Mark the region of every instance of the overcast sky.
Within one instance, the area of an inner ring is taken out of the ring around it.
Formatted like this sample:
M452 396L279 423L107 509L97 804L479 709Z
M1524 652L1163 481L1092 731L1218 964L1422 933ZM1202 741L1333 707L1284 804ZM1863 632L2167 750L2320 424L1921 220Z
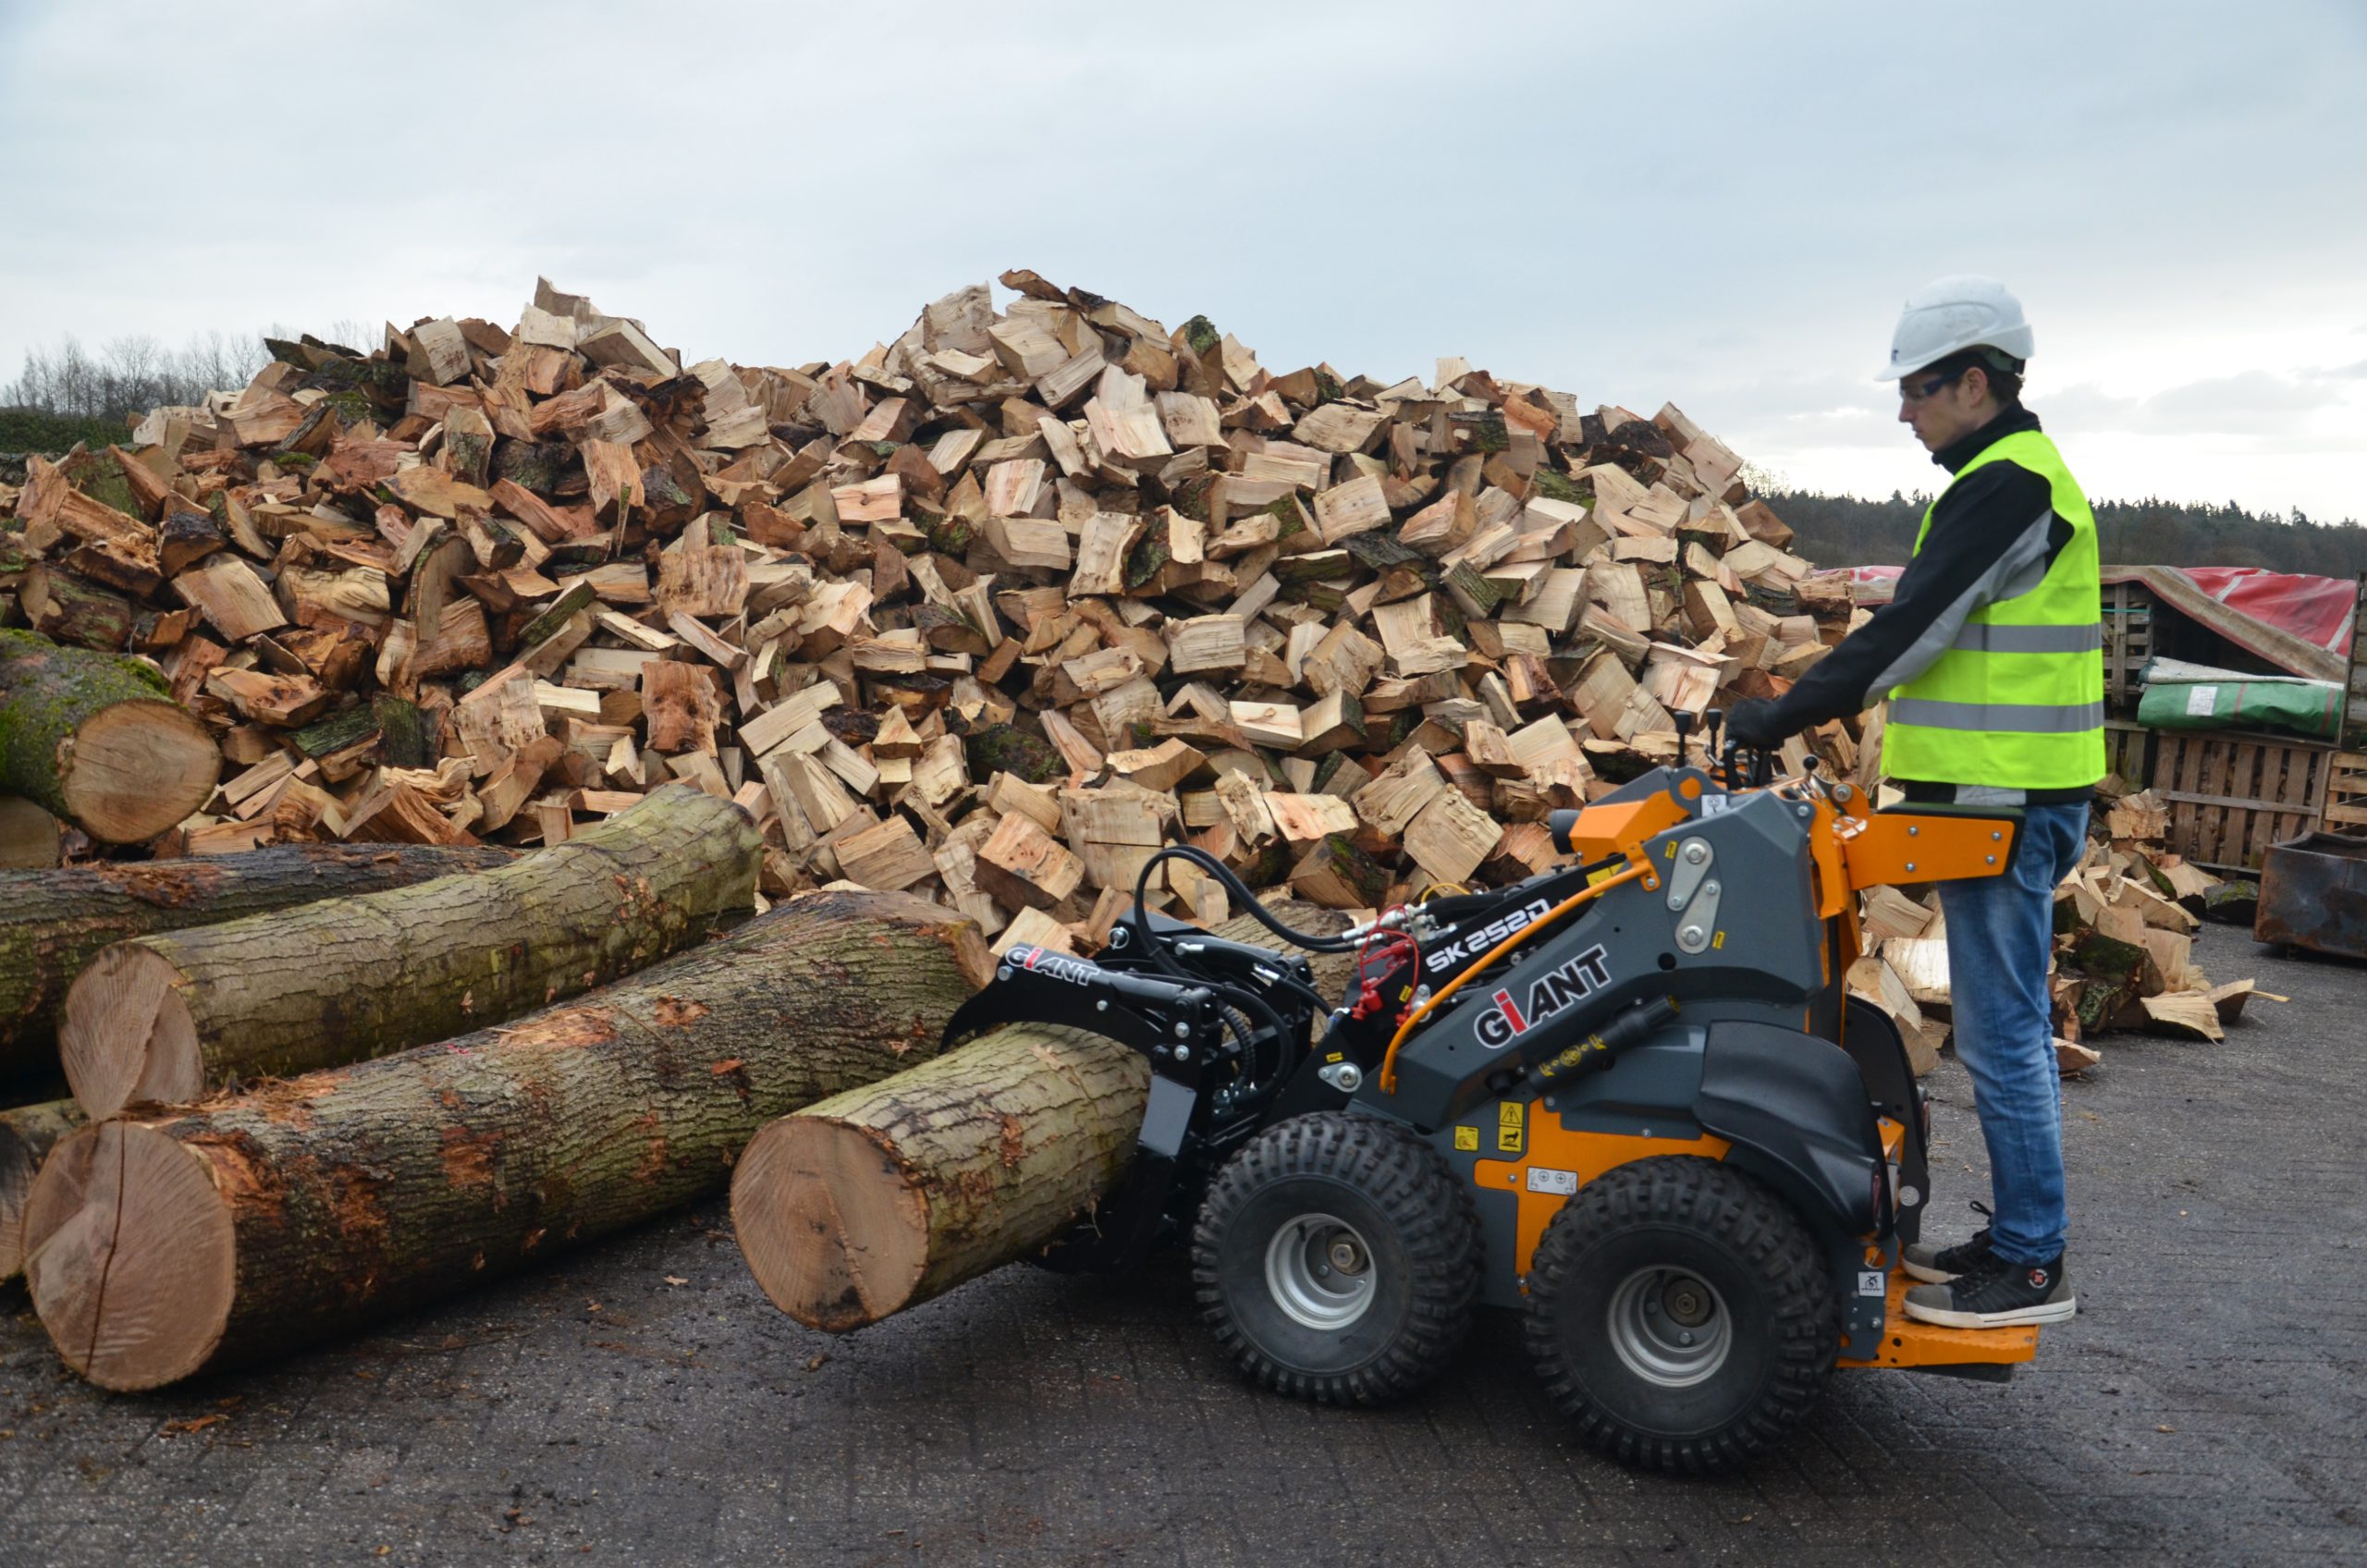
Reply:
M1215 4L117 4L108 0L0 0L0 382L31 344L117 336L469 313L513 323L539 272L696 356L779 364L843 357L900 333L927 299L1017 265L1119 299L1171 325L1203 312L1280 370L1316 361L1392 380L1458 353L1498 373L1649 411L1672 398L1754 461L1806 485L1876 494L1936 477L1874 383L1900 300L1934 275L1986 271L2021 293L2038 336L2028 394L2092 495L2204 499L2367 519L2367 11L2361 0L1948 6Z

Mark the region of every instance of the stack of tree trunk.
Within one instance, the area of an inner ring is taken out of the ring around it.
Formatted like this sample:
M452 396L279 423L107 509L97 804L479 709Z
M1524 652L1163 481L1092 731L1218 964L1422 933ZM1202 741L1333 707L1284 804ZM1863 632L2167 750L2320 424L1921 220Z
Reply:
M676 785L559 846L532 853L395 846L289 846L228 858L0 874L0 1064L11 1099L37 1102L0 1115L0 1278L17 1268L18 1227L35 1170L54 1142L80 1123L157 1104L187 1104L281 1076L349 1064L499 1023L625 977L744 918L753 908L761 838L744 811ZM41 1086L60 1072L75 1098L51 1103Z
M2078 869L2055 892L2054 967L2050 978L2058 1066L2068 1074L2097 1065L2103 1058L2094 1039L2107 1031L2127 1029L2219 1041L2253 994L2283 1000L2246 979L2214 986L2192 958L2192 935L2219 880L2164 848L2168 815L2163 802L2152 790L2098 801L2089 847ZM1864 955L1847 975L1851 992L1883 1010L1900 1029L1919 1074L1931 1071L1950 1031L1951 996L1944 924L1936 893L1913 898L1895 888L1870 891L1861 907Z
M1202 317L1171 329L1113 301L1012 271L1002 309L982 284L936 300L903 335L852 360L785 368L684 361L639 325L543 284L516 324L423 319L368 349L291 341L246 389L149 415L119 447L31 462L0 538L0 608L55 643L151 658L220 752L218 788L176 805L160 854L330 839L433 845L556 843L672 778L738 802L762 820L768 896L841 879L949 901L1005 939L1090 943L1159 842L1189 838L1261 886L1342 909L1530 874L1550 857L1543 818L1676 753L1674 715L1781 690L1848 628L1848 594L1785 551L1790 531L1745 489L1738 458L1671 406L1648 418L1442 360L1427 382L1272 369ZM1214 885L1178 870L1154 879L1152 902L1209 921L1227 913ZM1854 737L1834 725L1817 744L1846 768ZM0 790L51 800L12 773Z
M151 1105L62 1133L31 1184L20 1219L24 1268L34 1306L62 1358L107 1389L136 1390L272 1353L453 1292L720 1188L744 1143L764 1122L929 1056L954 1009L982 983L992 964L973 922L909 896L852 892L801 897L714 941L584 997L499 1026L172 1109Z

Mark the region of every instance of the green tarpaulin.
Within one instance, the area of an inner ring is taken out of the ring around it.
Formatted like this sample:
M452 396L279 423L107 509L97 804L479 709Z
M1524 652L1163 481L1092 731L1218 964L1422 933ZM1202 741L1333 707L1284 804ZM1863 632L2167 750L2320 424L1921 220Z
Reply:
M2342 694L2338 685L2312 681L2234 678L2188 682L2150 681L2142 691L2137 715L2140 724L2157 729L2201 729L2272 727L2322 739L2336 738L2340 725Z

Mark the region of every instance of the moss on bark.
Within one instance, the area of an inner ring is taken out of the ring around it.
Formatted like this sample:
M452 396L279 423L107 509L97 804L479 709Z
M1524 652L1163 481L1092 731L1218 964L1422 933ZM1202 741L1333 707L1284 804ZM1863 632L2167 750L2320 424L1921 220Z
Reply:
M82 820L73 779L76 743L83 729L110 709L136 703L155 709L153 723L181 730L210 750L213 742L197 720L171 701L168 683L157 670L141 661L62 646L32 632L0 629L0 790L35 801L54 815L92 830L93 825ZM178 798L159 802L157 832L202 804L203 796L178 778L171 783Z
M329 897L362 894L508 864L515 851L488 848L455 849L374 845L284 845L226 857L122 863L0 874L0 1083L55 1072L55 1023L68 986L91 958L109 945L151 934L284 910Z

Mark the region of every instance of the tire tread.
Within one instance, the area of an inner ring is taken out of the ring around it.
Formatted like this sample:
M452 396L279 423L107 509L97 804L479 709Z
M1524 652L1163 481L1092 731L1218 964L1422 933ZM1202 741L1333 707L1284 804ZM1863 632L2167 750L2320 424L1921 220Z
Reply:
M1827 1265L1809 1234L1780 1197L1739 1171L1699 1157L1662 1157L1619 1167L1582 1187L1550 1222L1532 1260L1525 1320L1526 1341L1547 1393L1576 1423L1582 1441L1628 1464L1664 1472L1700 1475L1730 1469L1768 1450L1791 1431L1814 1405L1838 1353L1838 1306ZM1757 1274L1772 1300L1773 1375L1762 1397L1723 1426L1701 1437L1672 1439L1642 1429L1588 1394L1564 1350L1554 1310L1576 1264L1593 1245L1629 1225L1679 1223L1732 1252L1738 1262Z
M1196 1301L1220 1348L1245 1376L1271 1391L1331 1405L1374 1405L1396 1402L1424 1388L1444 1371L1470 1327L1480 1279L1479 1228L1470 1194L1434 1149L1407 1130L1371 1116L1320 1111L1286 1120L1260 1133L1228 1162L1212 1183L1193 1230L1193 1271ZM1307 1176L1333 1179L1364 1194L1390 1219L1413 1261L1406 1324L1380 1355L1343 1374L1308 1374L1276 1362L1245 1333L1227 1303L1219 1270L1219 1242L1253 1194L1274 1182Z

